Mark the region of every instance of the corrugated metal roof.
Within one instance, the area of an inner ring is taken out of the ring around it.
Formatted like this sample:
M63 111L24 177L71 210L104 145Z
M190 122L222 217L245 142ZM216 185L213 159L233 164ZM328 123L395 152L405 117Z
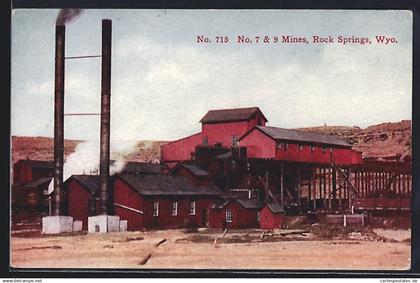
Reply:
M217 187L213 185L202 186L193 184L186 178L181 176L167 175L161 175L143 174L141 175L119 175L120 178L127 183L141 194L144 195L187 195L220 195L221 191Z
M237 202L242 206L247 209L259 209L263 207L264 205L263 203L258 200L254 199L250 199L246 198L248 199L236 199Z
M52 178L53 177L44 177L39 179L38 179L25 185L25 187L31 187L29 188L36 187L43 185L48 184L51 182Z
M273 203L267 203L267 207L275 214L282 213L284 213L284 209L279 205L281 204Z
M206 115L199 121L202 123L213 123L233 121L237 121L248 120L253 116L255 112L260 112L263 117L267 122L267 120L262 113L258 107L250 107L246 108L225 109L213 110L208 111Z
M258 200L254 199L242 198L232 198L228 199L219 199L215 201L211 208L216 209L221 209L223 208L230 203L234 201L235 201L240 205L246 209L258 209L263 208L264 204Z
M201 168L195 165L185 164L180 165L184 167L196 176L202 177L206 177L210 176L209 172L208 172Z
M332 135L305 132L297 130L286 129L274 127L261 126L257 126L257 128L272 138L276 140L288 140L293 141L308 142L340 146L351 147L351 145L344 140Z
M74 179L78 181L80 183L92 193L94 193L100 190L100 176L98 175L72 175L66 182L66 184L69 180Z
M211 208L216 209L221 209L225 207L229 202L229 200L225 199L217 199L211 207Z
M137 173L156 174L161 174L161 164L142 162L126 162L124 167L121 172L122 173Z

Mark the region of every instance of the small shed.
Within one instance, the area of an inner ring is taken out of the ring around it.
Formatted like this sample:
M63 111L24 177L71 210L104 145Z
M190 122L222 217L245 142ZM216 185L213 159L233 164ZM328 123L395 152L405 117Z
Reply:
M259 226L259 210L263 207L263 203L256 199L250 199L236 198L234 199L220 199L216 201L212 206L210 212L210 227L215 228L229 228L233 229L246 228L255 228Z
M82 221L82 229L87 231L88 225L88 217L90 216L97 215L100 210L100 201L99 197L100 185L100 176L96 175L73 175L65 181L64 186L65 190L67 191L68 215L73 217L74 220Z
M263 229L275 229L280 228L280 227L284 220L284 216L285 214L284 210L279 203L267 203L263 209L261 210L260 217L260 228Z

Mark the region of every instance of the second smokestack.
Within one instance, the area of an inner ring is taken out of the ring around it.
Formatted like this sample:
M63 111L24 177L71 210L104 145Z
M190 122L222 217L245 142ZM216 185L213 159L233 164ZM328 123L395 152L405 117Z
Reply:
M110 108L111 98L110 100L111 92L111 67L112 23L110 19L104 19L102 22L102 64L101 87L101 115L100 138L100 177L101 185L100 190L101 210L101 214L108 215L110 206L109 204L110 188L109 176L110 154Z

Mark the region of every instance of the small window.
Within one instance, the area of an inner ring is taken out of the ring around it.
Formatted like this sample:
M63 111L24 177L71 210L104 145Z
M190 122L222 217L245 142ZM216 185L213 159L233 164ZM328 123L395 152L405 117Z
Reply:
M279 150L283 149L283 143L279 143L278 145L278 149L281 149Z
M299 150L302 151L303 149L303 145L299 145Z
M192 215L195 215L196 202L195 201L191 201L190 204L190 213L188 214Z
M94 215L96 212L96 203L94 199L90 199L92 200L89 200L89 213L90 215Z
M323 146L322 151L324 153L326 153L327 149L327 147L325 146Z
M315 146L313 145L311 145L311 151L314 152L315 148Z
M332 152L333 152L333 148L329 148L329 151Z
M232 211L230 210L226 210L226 222L230 222L228 223L232 222L233 214L232 216Z
M202 139L202 143L203 145L207 145L208 143L208 137L206 136L205 135Z
M153 216L158 216L159 214L159 202L154 202L153 209Z
M237 138L234 134L232 137L232 146L236 146L237 144Z
M284 149L287 150L288 148L288 143L284 143Z
M172 205L172 216L176 216L177 214L177 208L178 204L177 202L173 202Z
M257 222L260 222L260 211L257 211Z

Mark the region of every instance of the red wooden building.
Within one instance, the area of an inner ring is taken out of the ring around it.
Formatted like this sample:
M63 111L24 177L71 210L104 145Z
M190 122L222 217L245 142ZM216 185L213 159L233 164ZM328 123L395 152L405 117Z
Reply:
M18 160L13 166L12 200L12 204L22 207L39 209L44 210L46 203L46 198L43 193L46 180L50 180L53 175L53 161L27 160Z
M114 212L123 220L128 220L128 230L137 230L159 228L181 228L187 225L202 226L208 226L209 209L213 203L213 200L221 194L220 190L212 184L204 185L195 185L186 178L181 176L144 174L130 175L117 175L114 185L113 197L114 201Z
M97 215L100 209L100 202L99 198L100 184L100 175L73 175L65 181L64 186L65 190L67 194L67 207L68 215L73 217L74 220L82 221L82 229L87 231L88 225L88 217L90 216Z
M210 212L210 227L215 228L230 228L234 229L245 228L259 228L259 210L263 207L263 203L255 199L247 199L233 198L229 199L217 200L212 206Z
M251 107L247 108L228 109L216 110L210 110L200 121L202 125L202 132L165 144L161 148L161 161L174 167L179 161L192 160L195 149L197 145L219 145L225 147L230 147L235 144L238 139L249 130L256 126L264 126L267 120L261 111L258 107Z
M53 170L54 166L52 161L30 160L18 160L13 166L13 184L28 183L35 181L41 178L48 177L53 177Z
M260 228L263 229L276 229L281 228L281 224L282 224L284 220L284 216L285 212L281 206L277 203L272 203L270 202L265 205L265 207L261 210L260 215Z
M257 126L246 133L239 139L240 147L247 147L247 158L260 158L278 160L290 162L297 162L321 164L329 164L333 162L337 165L343 165L348 166L362 163L362 157L361 153L351 149L351 145L339 138L331 135L304 132L302 131L273 127Z

